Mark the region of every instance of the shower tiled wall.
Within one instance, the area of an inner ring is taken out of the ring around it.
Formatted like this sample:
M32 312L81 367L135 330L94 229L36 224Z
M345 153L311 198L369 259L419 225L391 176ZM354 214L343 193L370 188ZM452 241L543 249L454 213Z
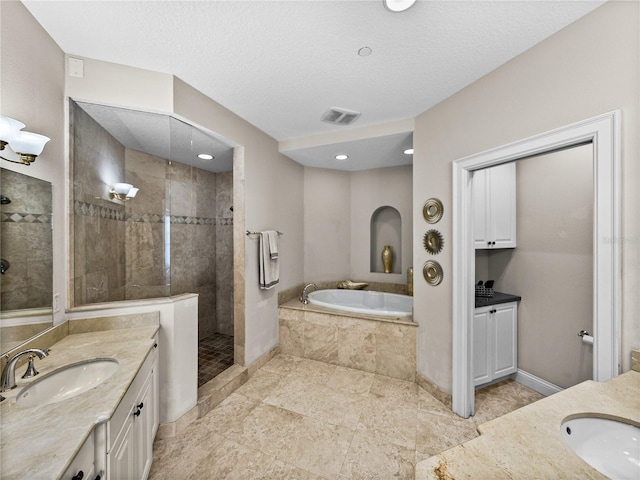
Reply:
M233 335L233 213L231 209L233 180L231 172L217 174L123 147L97 163L83 153L83 149L75 149L75 178L90 179L107 171L122 172L116 181L124 181L140 188L137 196L123 205L107 200L95 199L75 180L80 195L76 195L75 222L76 304L161 297L186 293L199 293L199 339L217 332ZM82 118L83 124L94 122L89 131L97 138L96 129L103 131L97 141L102 145L110 143L102 137L110 135L90 118ZM99 270L101 283L92 282L93 270ZM76 107L80 117L89 116ZM101 269L90 268L96 263L101 265ZM119 277L112 281L110 271ZM93 188L99 192L99 187L93 181ZM107 267L105 260L115 264ZM87 199L82 206L79 198ZM98 236L101 228L105 236Z
M0 251L2 258L9 262L9 267L0 279L1 291L0 304L2 311L36 308L52 307L52 194L51 183L5 169L1 169L2 195L12 202L1 205L1 238Z

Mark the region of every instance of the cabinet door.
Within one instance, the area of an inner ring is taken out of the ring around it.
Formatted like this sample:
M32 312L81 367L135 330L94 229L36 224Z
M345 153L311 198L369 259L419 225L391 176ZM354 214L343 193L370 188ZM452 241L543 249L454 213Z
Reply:
M474 225L474 244L476 249L486 249L490 247L489 242L490 242L488 228L488 214L487 170L479 170L473 172L472 188L473 192L473 204L472 202Z
M491 338L491 333L490 314L488 309L477 309L474 315L473 332L473 361L474 383L475 386L485 383L491 380L491 350L490 346Z
M493 369L493 378L497 378L517 372L517 308L516 304L506 304L497 306L494 310L493 319L493 340L494 348Z
M490 173L488 185L490 210L488 227L491 244L491 248L516 248L516 166L515 161L507 164L501 165L487 169Z
M70 465L62 476L62 480L82 479L89 480L93 480L95 475L94 462L95 458L94 445L94 438L93 433L91 433Z
M153 399L153 370L149 375L136 404L134 408L134 434L136 446L136 479L146 479L151 468L153 440L152 435L154 418Z
M135 452L135 443L132 412L124 425L120 434L108 456L109 476L110 480L131 479L137 479L136 475Z

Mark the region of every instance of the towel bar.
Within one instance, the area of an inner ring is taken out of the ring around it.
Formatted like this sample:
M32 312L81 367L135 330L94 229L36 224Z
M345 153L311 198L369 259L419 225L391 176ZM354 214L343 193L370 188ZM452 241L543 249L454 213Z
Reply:
M261 233L262 232L255 231L251 231L247 230L246 233L247 237L249 235L257 235ZM277 230L278 235L282 236L285 233L278 231Z

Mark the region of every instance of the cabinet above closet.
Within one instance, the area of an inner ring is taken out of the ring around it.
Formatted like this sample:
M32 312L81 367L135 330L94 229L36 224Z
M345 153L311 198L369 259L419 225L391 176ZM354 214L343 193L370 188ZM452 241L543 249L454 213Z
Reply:
M473 207L474 229L474 244L476 249L516 248L516 161L505 164L476 171L473 175Z

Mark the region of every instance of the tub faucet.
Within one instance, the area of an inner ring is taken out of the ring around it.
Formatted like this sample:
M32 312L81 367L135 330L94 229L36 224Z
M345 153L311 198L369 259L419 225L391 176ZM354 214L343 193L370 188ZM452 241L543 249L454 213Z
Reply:
M307 289L311 287L315 288L316 290L318 289L317 285L313 283L309 283L303 288L300 298L299 296L300 303L301 301L305 305L309 303Z
M49 355L49 350L43 350L36 348L30 348L17 353L12 358L8 360L6 365L1 375L0 392L4 392L12 389L16 387L15 372L17 362L22 357L26 355L35 355L41 359Z

